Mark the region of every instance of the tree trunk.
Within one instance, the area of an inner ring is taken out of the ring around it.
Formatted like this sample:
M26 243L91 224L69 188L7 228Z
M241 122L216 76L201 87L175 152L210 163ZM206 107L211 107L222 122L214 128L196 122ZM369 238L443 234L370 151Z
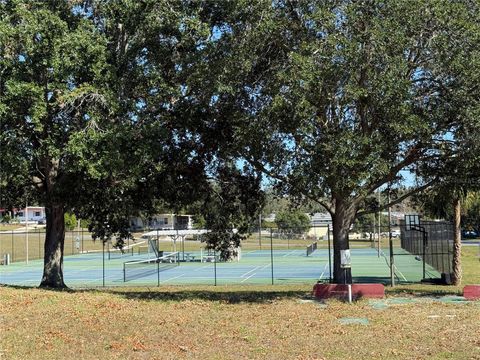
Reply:
M452 271L452 285L460 285L462 278L461 255L461 206L460 199L455 199L453 204L454 208L454 241L453 248Z
M351 268L344 269L341 265L341 250L349 250L349 244L348 233L351 225L354 220L355 212L352 207L347 206L342 200L336 200L335 204L335 212L332 217L333 225L333 240L334 256L333 277L334 283L341 284L351 284L352 282Z
M42 279L39 287L60 288L66 288L63 277L63 257L65 234L64 207L63 204L49 204L46 208L46 234L44 250L44 270Z

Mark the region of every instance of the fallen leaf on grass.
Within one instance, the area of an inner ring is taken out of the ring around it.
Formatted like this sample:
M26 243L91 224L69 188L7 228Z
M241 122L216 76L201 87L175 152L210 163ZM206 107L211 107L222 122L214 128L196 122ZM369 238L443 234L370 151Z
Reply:
M135 343L134 343L133 347L133 351L144 351L146 350L146 346L142 343L141 342L137 342Z
M107 347L107 349L114 350L121 350L125 348L124 344L121 344L123 343L116 341L112 341Z
M133 351L143 351L147 350L147 346L140 340L137 338L133 338L132 341L133 345L132 347Z

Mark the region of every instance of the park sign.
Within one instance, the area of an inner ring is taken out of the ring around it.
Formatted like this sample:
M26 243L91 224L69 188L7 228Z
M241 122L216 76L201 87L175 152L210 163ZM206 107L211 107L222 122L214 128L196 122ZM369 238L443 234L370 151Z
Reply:
M345 269L350 268L351 268L351 253L349 249L345 249L347 250L342 250L340 251L341 255L341 268Z

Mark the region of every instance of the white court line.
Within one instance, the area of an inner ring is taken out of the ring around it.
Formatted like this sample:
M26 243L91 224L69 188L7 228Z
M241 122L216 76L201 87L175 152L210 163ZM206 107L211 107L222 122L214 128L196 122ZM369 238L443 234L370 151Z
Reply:
M181 275L174 277L161 281L159 282L161 283L165 283L171 280L179 278L183 276L185 276L185 274L181 274Z
M324 268L320 276L319 280L322 280L323 276L325 273L329 264L327 263L326 263Z
M250 250L252 251L244 252L244 256L246 254L250 254L255 252L258 250Z
M199 270L212 267L211 263L210 265L206 265L202 267L199 268L198 270Z
M246 278L241 281L241 283L242 283L249 279L255 275L257 274L255 273L253 273L253 274Z
M394 268L399 272L402 277L403 277L404 281L408 281L401 271L399 270L395 264L393 264ZM388 266L390 265L388 264L386 254L382 251L384 250L381 250L382 254L383 258L384 257L386 261ZM395 271L394 272L395 274Z
M297 252L299 250L292 250L291 252L284 255L282 256L285 257L286 257L292 254Z
M39 283L42 281L38 280L19 280L19 282L26 283ZM3 284L2 282L2 285L17 285L15 284L5 283Z
M401 271L399 270L395 264L394 265L394 266L396 270L397 271L399 272L402 277L403 277L404 281L408 281Z
M240 277L244 277L248 274L258 269L260 266L258 266L249 271L241 275Z
M271 263L269 263L260 268L260 270L261 270L267 267L271 266Z
M71 279L63 279L66 280L68 283L69 281L76 282L82 282L89 283L102 282L103 280L103 276L96 278L87 278L85 279L72 277ZM106 281L110 279L117 280L122 280L124 279L120 279L117 275L106 275L105 278Z

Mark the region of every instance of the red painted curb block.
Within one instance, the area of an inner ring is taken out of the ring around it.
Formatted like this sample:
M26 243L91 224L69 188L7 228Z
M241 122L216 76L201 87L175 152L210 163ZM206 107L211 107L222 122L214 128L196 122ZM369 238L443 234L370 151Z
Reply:
M313 292L314 297L321 299L336 298L340 298L344 299L348 297L348 285L340 284L321 284L319 283L314 285ZM385 294L385 289L383 284L352 284L352 298L355 299L363 297L368 298L384 298Z
M463 292L463 296L468 300L476 300L480 299L480 285L466 285L464 288Z

